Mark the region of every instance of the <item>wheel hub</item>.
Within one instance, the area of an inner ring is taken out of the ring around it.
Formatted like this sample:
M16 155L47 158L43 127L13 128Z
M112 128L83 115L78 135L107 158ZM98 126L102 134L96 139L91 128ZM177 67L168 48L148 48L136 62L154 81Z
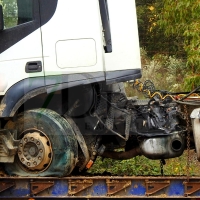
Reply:
M45 170L49 165L51 161L52 157L52 152L50 142L47 136L42 134L39 132L35 131L35 132L25 134L23 138L21 139L18 150L18 156L21 163L26 167L31 170Z

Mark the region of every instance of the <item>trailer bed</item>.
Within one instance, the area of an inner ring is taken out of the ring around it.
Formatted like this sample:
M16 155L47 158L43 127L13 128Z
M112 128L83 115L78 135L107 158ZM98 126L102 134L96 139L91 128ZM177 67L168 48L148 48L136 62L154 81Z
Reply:
M64 178L44 177L23 178L21 177L0 177L0 198L10 198L15 199L24 198L85 198L89 199L96 198L116 198L120 199L129 198L196 198L200 197L200 177L192 177L188 178L184 176L160 176L156 177L148 176L150 177L130 176L95 176L89 177L83 176L77 177L65 177Z

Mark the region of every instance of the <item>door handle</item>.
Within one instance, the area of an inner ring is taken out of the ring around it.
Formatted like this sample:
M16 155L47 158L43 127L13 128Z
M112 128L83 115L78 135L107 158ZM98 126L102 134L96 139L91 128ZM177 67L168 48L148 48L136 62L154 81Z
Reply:
M27 62L25 68L25 72L28 73L41 72L42 70L42 65L41 61L33 61L31 62Z

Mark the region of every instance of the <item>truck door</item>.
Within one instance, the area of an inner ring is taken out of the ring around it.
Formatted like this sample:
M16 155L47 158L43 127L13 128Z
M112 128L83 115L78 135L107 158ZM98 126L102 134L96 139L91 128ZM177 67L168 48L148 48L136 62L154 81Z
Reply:
M103 53L102 30L101 20L100 17L99 4L98 0L40 0L41 20L43 23L43 16L46 16L47 12L54 12L54 14L50 20L46 24L41 27L42 31L42 37L44 58L45 80L47 86L54 85L64 88L82 84L87 84L93 82L100 81L105 79L104 74ZM47 91L51 92L53 88L47 87Z
M13 102L17 102L27 91L30 91L33 79L36 83L38 77L40 77L40 83L44 76L43 69L42 49L41 40L39 5L38 0L0 0L0 3L3 9L3 16L1 22L4 21L4 25L0 31L0 95L4 95L6 91L12 89L14 85L16 86L13 92L16 96L11 97Z

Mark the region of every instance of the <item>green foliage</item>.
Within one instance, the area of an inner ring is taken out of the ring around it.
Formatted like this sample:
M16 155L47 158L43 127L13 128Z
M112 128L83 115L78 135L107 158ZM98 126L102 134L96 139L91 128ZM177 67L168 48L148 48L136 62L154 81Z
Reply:
M157 52L166 54L171 55L175 55L179 57L181 57L185 56L185 54L183 50L182 39L181 37L175 37L173 36L169 37L165 37L163 29L161 29L158 23L157 23L159 19L163 6L163 1L161 0L136 0L137 10L138 25L140 41L140 46L146 50L148 54L148 55L152 56Z
M183 82L184 80L184 90L190 90L198 86L200 79L200 14L200 5L198 0L185 0L181 1L167 0L136 0L139 32L140 42L141 47L145 49L148 55L151 57L155 56L155 54L161 54L173 57L177 59L184 59L187 57L186 65L187 69L184 68L185 72ZM187 78L185 75L187 73Z
M200 86L200 75L198 74L188 73L188 75L185 79L184 84L185 89L189 91L192 89L197 88L195 87Z
M160 162L160 160L151 160L143 156L137 156L137 157L127 160L119 161L106 158L102 160L101 156L97 158L94 164L90 170L88 170L88 173L93 174L104 174L108 173L112 175L127 176L136 176L140 175L147 176L152 175L157 176L161 175ZM167 175L187 175L186 164L187 166L187 152L185 151L182 156L175 158L170 159L166 159L166 165L164 165L164 174ZM189 168L190 175L198 176L200 175L200 171L199 170L200 164L197 160L194 151L190 151L191 158L191 162Z
M143 156L137 156L137 157L127 160L117 161L119 160L114 160L106 158L102 160L100 157L98 157L93 166L88 172L88 173L97 174L109 173L113 175L127 176L136 175L159 175L160 173L160 167L159 161L150 160L146 158Z
M143 69L143 79L148 79L152 81L155 85L157 89L167 90L173 92L182 90L181 86L182 82L182 77L184 76L183 72L184 73L183 69L185 68L183 60L177 59L173 56L168 56L161 54L156 54L150 61L148 65L146 65Z
M158 24L163 28L166 35L170 37L172 36L179 37L183 37L183 47L187 54L187 65L191 72L189 77L188 75L185 85L186 88L191 90L193 87L197 87L200 82L200 78L198 74L200 74L200 14L199 16L200 11L200 7L199 0L185 0L179 1L169 0L165 0L164 3Z
M0 0L0 6L1 4L4 12L5 7L3 1L4 0Z
M146 51L142 48L141 49L142 73L142 76L141 81L143 82L146 80L151 80L154 84L156 88L162 90L166 90L170 92L179 92L184 90L183 79L189 74L189 70L186 65L186 61L183 59L177 58L174 56L170 56L162 54L156 54L151 58L147 55ZM129 90L133 90L129 87L126 87L127 95L130 96L135 96L134 94L129 92Z
M3 7L4 20L4 24L5 28L10 28L17 25L17 21L18 19L17 17L18 13L17 15L18 10L17 8L17 4L16 0L0 0L0 3Z

